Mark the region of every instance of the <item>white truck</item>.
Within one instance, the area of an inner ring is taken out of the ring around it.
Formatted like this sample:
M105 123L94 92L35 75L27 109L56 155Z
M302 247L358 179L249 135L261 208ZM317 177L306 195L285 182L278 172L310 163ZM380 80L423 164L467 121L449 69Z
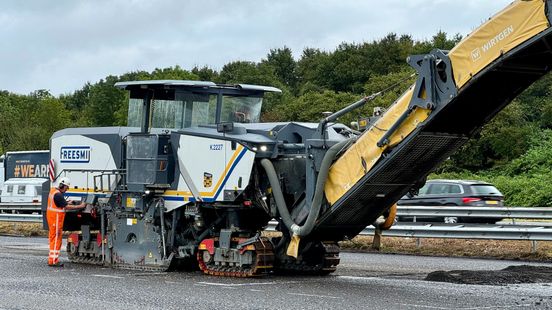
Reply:
M31 213L35 211L40 211L40 205L42 198L42 185L48 181L48 164L50 155L48 150L41 150L37 151L28 151L8 152L1 157L0 166L0 211L24 211L27 213Z

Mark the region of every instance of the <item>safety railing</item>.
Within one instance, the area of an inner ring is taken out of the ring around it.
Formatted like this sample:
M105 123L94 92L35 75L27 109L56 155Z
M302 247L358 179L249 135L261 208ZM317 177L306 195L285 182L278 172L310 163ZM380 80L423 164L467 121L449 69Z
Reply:
M397 206L397 216L402 217L454 217L469 217L502 218L537 219L552 220L552 208L536 208L514 207L483 207L461 206Z
M42 223L42 215L38 214L0 214L0 222L23 222L38 223Z
M528 225L504 224L457 224L400 222L390 229L382 232L383 236L394 237L433 238L478 239L511 240L552 241L552 222L532 223L528 221ZM436 206L398 206L397 216L413 216L426 217L430 216L441 217L447 216L468 217L484 217L495 218L552 220L552 208L519 208L497 207L472 207L448 206L444 207ZM0 221L19 222L42 222L42 215L36 214L0 214ZM376 229L372 226L368 226L359 234L364 235L374 235ZM266 231L274 231L277 221L270 221Z
M1 203L0 204L0 211L13 211L20 212L18 211L33 212L40 212L41 210L41 204L40 202L28 203L16 202L18 203L12 202L3 202Z

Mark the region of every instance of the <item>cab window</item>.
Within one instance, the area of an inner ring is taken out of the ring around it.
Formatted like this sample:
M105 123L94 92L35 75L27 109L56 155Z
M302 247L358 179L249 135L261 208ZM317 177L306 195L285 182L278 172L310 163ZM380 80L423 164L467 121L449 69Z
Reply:
M9 193L13 193L13 185L8 185L7 188L6 192Z
M217 94L178 93L177 100L169 100L153 99L151 105L151 127L156 128L162 128L179 129L204 125L216 124ZM130 98L129 102L128 117L128 126L133 127L140 127L142 122L142 113L143 99Z
M26 186L24 185L18 185L18 192L16 192L20 195L24 195L25 194L25 190Z
M223 96L222 103L221 122L253 123L259 122L261 113L262 102L263 98L259 97L233 96Z

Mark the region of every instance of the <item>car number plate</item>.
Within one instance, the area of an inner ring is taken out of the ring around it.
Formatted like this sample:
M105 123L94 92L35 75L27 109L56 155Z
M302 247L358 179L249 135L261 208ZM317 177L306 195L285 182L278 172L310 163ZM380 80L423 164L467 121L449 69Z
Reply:
M498 201L490 200L485 202L487 203L485 204L497 205L499 202Z

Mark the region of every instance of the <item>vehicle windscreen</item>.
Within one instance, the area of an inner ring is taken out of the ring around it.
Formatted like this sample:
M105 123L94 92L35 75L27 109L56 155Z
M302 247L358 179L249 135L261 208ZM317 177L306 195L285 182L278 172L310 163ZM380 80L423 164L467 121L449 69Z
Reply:
M176 100L167 100L153 99L151 105L151 127L156 128L167 128L178 129L208 125L213 125L217 123L217 94L178 93ZM239 96L223 95L221 102L220 122L255 123L260 121L261 110L263 99L262 97ZM133 127L140 127L142 120L142 113L143 99L130 98L129 102L128 117L128 126Z
M230 96L224 95L222 101L221 122L253 123L256 123L260 121L261 110L262 104L262 97Z
M471 188L474 193L474 194L483 195L489 195L502 196L502 193L495 187L491 185L481 184L473 184L475 185L471 185Z
M152 100L151 109L151 127L156 128L170 128L179 129L201 125L215 124L216 106L216 95L200 94L187 93L179 96L178 100ZM132 127L139 127L142 121L142 108L143 100L131 98L129 102L128 125Z

